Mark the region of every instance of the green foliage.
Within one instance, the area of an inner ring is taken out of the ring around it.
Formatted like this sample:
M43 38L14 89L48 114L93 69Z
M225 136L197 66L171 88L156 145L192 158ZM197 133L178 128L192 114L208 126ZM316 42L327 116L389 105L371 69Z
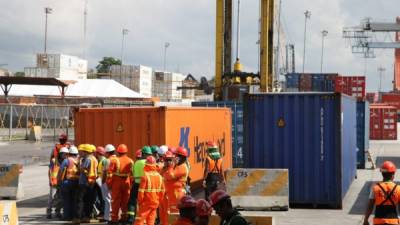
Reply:
M112 65L121 65L121 60L117 59L116 59L113 57L103 57L103 58L96 67L98 73L108 73Z

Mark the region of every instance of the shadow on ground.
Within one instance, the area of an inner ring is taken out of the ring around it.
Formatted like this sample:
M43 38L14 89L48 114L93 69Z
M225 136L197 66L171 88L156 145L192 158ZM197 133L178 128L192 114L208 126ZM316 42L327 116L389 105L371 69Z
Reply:
M47 206L48 195L44 195L40 196L33 198L20 201L17 202L17 207L20 208L46 208Z
M371 185L377 182L372 181L368 181L366 182L365 182L356 199L354 203L349 212L349 214L361 215L365 214L365 210L367 206L370 192L371 188Z

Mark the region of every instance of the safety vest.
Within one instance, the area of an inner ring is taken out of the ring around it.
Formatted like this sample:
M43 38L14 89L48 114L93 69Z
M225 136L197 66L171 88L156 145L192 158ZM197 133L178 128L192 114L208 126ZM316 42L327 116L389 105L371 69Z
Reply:
M115 162L116 162L116 169L113 175L121 177L129 177L132 173L131 174L131 169L133 162L131 159L126 156L125 156L128 160L128 164L131 164L126 167L126 168L122 168L122 170L128 170L126 171L121 171L121 163L120 159L122 158L117 158ZM126 169L127 167L129 169Z
M133 171L135 182L135 183L139 184L142 176L144 175L144 168L146 160L144 159L140 159L142 160L138 160L134 163L133 167Z
M97 173L98 173L98 177L102 178L103 177L103 173L107 162L107 158L103 157L102 157L98 164Z
M49 179L51 186L56 186L58 184L58 180L57 179L58 173L60 169L60 166L57 159L52 157L49 169Z
M165 191L163 181L163 179L160 174L156 171L146 171L143 176L138 190L138 204L142 204L148 206L146 207L158 208L160 203L161 197Z
M98 166L97 160L93 155L89 155L86 159L86 160L90 160L90 163L89 168L82 168L82 172L86 175L87 179L87 180L89 184L94 183L97 177L97 164Z
M399 224L399 220L397 210L397 206L400 200L400 191L396 183L390 182L381 182L376 184L373 188L375 199L375 216L373 220L374 224Z
M176 165L172 174L173 178L174 176L175 178L176 174L185 174L177 179L179 180L176 180L175 184L182 187L185 187L188 179L189 173L189 167L187 163L183 163L179 165Z
M207 156L208 164L208 173L221 173L222 171L222 158L221 158L217 160L213 160L212 158L208 157Z
M70 157L68 159L68 166L66 170L66 174L65 178L68 180L78 180L79 178L78 162L76 158Z

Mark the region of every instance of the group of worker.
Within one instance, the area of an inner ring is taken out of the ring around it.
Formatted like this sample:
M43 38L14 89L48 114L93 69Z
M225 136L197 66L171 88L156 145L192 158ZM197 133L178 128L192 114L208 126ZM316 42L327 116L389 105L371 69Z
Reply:
M135 152L135 162L129 157L127 145L121 144L116 147L108 143L105 147L88 144L81 144L76 147L67 142L67 136L63 134L59 138L59 142L52 151L50 159L49 174L50 191L47 212L47 218L52 218L52 208L55 208L56 217L63 220L70 221L74 224L89 223L91 217L96 216L109 224L119 224L152 225L156 224L167 225L170 213L179 213L179 218L172 224L176 225L185 224L207 225L213 208L222 219L228 221L224 224L236 225L247 224L237 211L233 209L230 197L225 191L219 189L225 182L221 157L216 143L208 141L208 155L204 172L205 199L196 200L190 196L190 165L188 160L188 151L182 147L174 148L166 146L145 146Z

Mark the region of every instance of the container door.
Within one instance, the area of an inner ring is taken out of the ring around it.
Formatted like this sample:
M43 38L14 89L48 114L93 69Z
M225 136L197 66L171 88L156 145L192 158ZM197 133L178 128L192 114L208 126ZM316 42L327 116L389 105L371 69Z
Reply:
M388 140L397 140L397 110L393 109L385 109L387 108L383 109L383 139Z
M383 137L383 126L382 109L378 108L371 108L370 111L370 139L375 140L381 140Z

